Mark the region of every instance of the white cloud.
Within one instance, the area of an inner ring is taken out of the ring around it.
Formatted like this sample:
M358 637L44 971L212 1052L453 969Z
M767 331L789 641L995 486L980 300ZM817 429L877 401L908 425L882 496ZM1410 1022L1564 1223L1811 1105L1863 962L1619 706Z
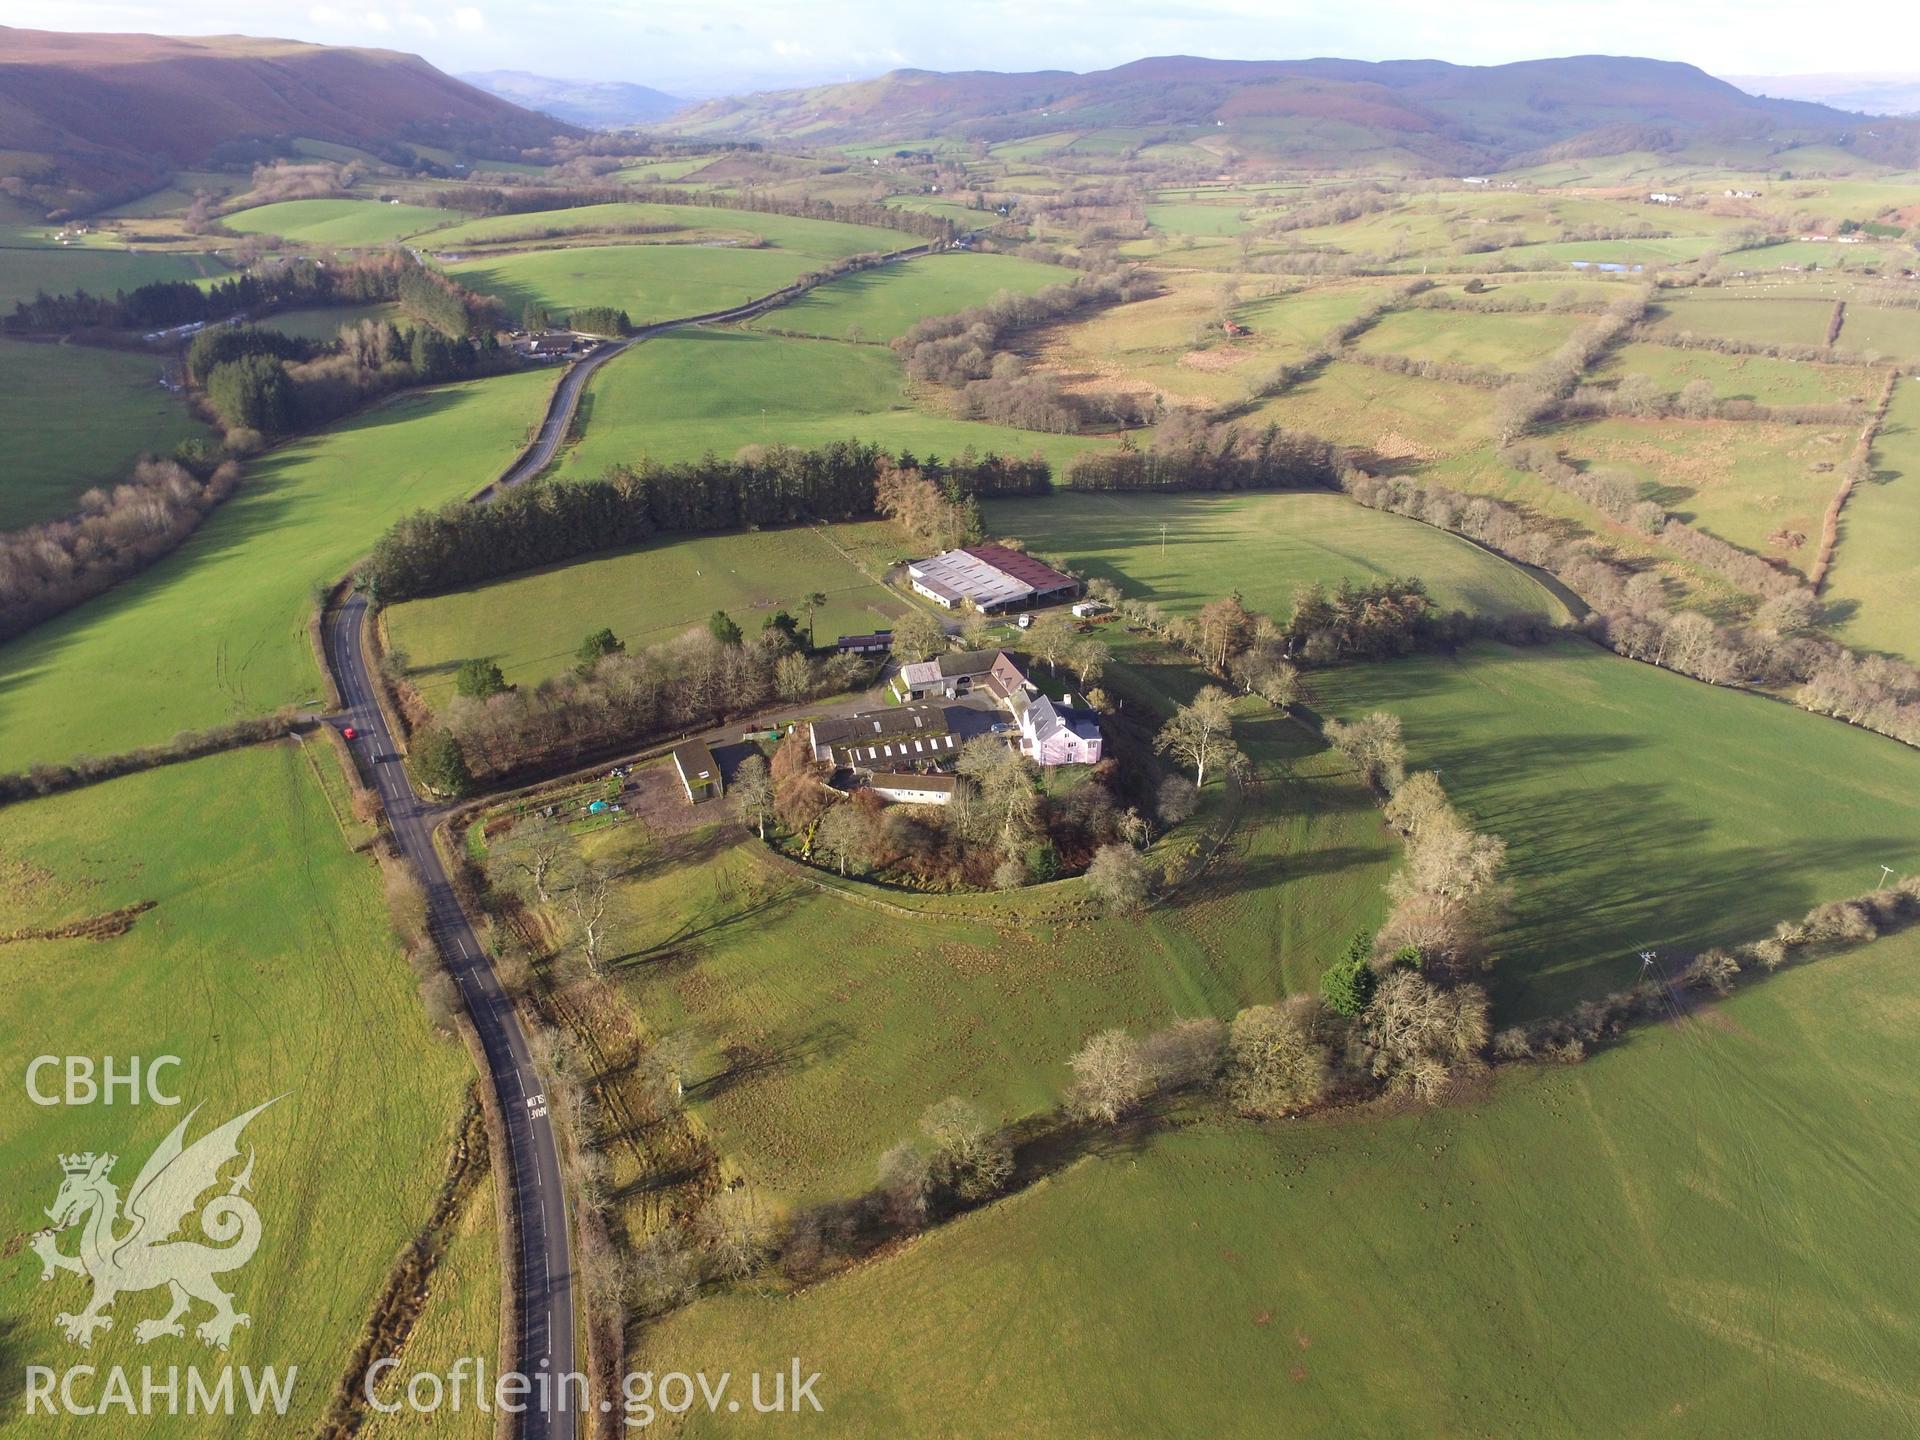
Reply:
M456 29L463 32L476 33L486 29L487 23L485 15L477 8L470 6L462 6L453 12L452 20Z

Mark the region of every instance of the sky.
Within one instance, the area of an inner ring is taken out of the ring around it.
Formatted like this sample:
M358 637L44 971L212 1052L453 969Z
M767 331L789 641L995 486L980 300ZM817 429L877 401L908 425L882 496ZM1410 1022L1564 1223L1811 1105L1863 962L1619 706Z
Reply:
M511 68L565 78L632 81L691 96L856 79L907 66L930 69L1099 69L1150 55L1180 53L1229 58L1274 59L1329 55L1360 59L1433 58L1478 65L1593 51L1689 61L1717 74L1753 76L1884 69L1890 58L1909 56L1920 71L1920 5L1910 0L1852 0L1842 24L1820 24L1818 9L1798 0L1614 0L1598 6L1534 0L1347 0L928 0L405 0L63 0L6 0L0 21L25 28L194 34L268 34L332 44L380 46L416 52L451 73Z

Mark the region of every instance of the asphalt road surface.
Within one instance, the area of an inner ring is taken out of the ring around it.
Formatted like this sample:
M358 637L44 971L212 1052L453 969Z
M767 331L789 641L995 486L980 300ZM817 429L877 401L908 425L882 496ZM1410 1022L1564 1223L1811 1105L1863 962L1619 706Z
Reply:
M429 927L460 989L477 1031L507 1134L506 1173L519 1235L519 1339L515 1364L522 1374L567 1374L577 1370L566 1199L555 1136L520 1022L454 892L430 835L438 817L414 795L374 693L359 641L368 608L365 596L354 594L332 616L325 633L327 654L345 705L339 721L358 732L349 745L366 784L379 793L398 847L413 863L426 890ZM556 1402L544 1413L528 1409L519 1432L530 1440L574 1440L577 1416Z
M331 614L323 633L326 655L345 707L332 723L357 731L349 745L364 782L381 796L398 849L412 862L426 890L429 929L457 983L482 1045L488 1073L507 1131L509 1197L519 1233L519 1309L515 1369L527 1376L572 1374L576 1365L572 1275L566 1202L556 1141L523 1029L447 877L430 835L439 816L412 789L365 667L361 636L369 605L357 592ZM550 464L569 429L581 393L595 369L632 345L679 326L746 319L791 300L811 287L795 286L726 310L650 325L572 365L556 389L537 436L511 468L474 498L481 503L537 474ZM523 1414L518 1433L527 1440L573 1440L580 1429L574 1409L563 1407L562 1386L554 1385L552 1402ZM923 245L889 254L882 265L930 252L932 245Z

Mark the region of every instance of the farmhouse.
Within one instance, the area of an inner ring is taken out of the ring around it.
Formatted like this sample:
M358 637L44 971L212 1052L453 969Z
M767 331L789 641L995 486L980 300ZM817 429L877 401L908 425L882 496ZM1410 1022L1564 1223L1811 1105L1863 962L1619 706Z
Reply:
M684 742L674 747L671 754L690 803L697 804L705 800L718 797L724 793L724 783L721 770L706 743L697 739Z
M855 635L842 635L836 639L835 648L838 652L864 655L882 653L890 649L892 641L892 631L877 631L869 634Z
M1072 597L1079 593L1079 582L1031 557L1001 545L983 544L955 550L907 565L913 590L949 610L968 603L983 613L997 613Z
M1071 708L1042 695L1030 699L1023 693L1010 697L1009 708L1019 726L1019 749L1039 765L1097 764L1102 756L1103 740L1096 716L1093 712Z

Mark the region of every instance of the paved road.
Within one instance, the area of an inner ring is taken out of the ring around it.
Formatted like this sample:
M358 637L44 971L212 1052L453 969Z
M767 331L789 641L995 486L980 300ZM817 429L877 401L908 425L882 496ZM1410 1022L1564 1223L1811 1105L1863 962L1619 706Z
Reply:
M566 1199L553 1127L541 1101L541 1088L518 1017L455 894L430 837L437 816L414 795L375 695L358 639L368 610L365 596L355 594L333 615L325 631L326 652L345 705L339 722L357 730L350 747L367 785L378 790L399 848L413 863L427 892L428 924L458 985L476 1027L507 1134L506 1173L519 1233L520 1311L516 1366L524 1374L565 1374L577 1370ZM576 1416L556 1408L522 1417L521 1434L531 1440L574 1440Z
M381 796L396 843L415 867L427 892L429 929L460 989L478 1032L491 1084L506 1125L509 1197L520 1237L520 1305L516 1369L527 1376L576 1372L573 1296L566 1196L553 1129L545 1109L524 1032L454 891L430 837L437 817L412 791L365 666L360 640L369 607L364 595L354 594L331 616L323 632L324 648L345 709L333 722L357 731L349 746L365 782ZM730 309L653 324L571 366L554 393L537 437L508 471L474 498L483 502L539 473L551 462L570 427L580 394L594 370L632 345L677 327L749 318L797 297L809 287L794 286ZM525 1440L575 1440L577 1415L556 1399L548 1408L527 1411L519 1428ZM932 251L929 244L891 253L878 263L888 264Z

